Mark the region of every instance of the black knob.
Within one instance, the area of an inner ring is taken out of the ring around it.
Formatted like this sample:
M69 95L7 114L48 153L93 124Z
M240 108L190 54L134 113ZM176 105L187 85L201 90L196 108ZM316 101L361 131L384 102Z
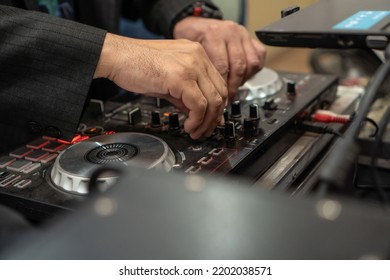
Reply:
M273 98L271 98L267 99L264 103L263 108L266 110L275 110L277 108L277 104L275 102Z
M225 139L229 139L230 140L234 139L236 135L235 132L235 124L233 122L229 121L225 123Z
M287 83L287 96L290 97L295 97L296 95L296 86L295 82L291 81L290 81L288 82Z
M174 112L169 115L169 128L172 130L178 130L180 128L179 117L178 113Z
M154 127L159 127L163 124L161 124L161 119L160 112L158 111L153 111L151 114L151 126Z
M258 104L251 104L249 107L249 117L253 119L257 119L256 120L260 119L260 113Z
M233 100L231 107L231 114L232 118L240 118L241 116L241 102L238 100L234 101Z
M229 114L227 109L225 107L223 114L224 120L225 122L229 120Z

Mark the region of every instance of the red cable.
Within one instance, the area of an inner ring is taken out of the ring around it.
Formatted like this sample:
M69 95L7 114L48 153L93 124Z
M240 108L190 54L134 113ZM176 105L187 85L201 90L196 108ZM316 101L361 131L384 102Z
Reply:
M348 115L343 115L337 114L333 112L325 110L317 110L312 116L312 120L317 122L330 123L346 123L350 122L350 116Z

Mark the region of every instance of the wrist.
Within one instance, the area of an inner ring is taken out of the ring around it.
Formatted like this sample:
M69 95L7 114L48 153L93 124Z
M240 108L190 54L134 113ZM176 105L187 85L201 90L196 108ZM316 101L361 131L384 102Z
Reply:
M94 79L99 78L109 78L112 74L113 69L115 64L116 57L115 55L118 43L115 35L110 33L107 33L104 41L98 63L93 77Z
M188 6L184 9L172 20L171 25L170 31L171 37L175 38L174 35L177 23L189 17L209 18L216 19L220 19L224 18L222 13L217 7L210 3L206 2L198 1Z

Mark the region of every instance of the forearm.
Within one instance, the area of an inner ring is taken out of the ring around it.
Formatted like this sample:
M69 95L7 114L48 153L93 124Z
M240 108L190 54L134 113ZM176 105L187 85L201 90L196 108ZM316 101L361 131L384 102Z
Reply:
M62 137L69 139L76 130L98 59L105 34L105 31L52 17L42 13L22 10L0 5L1 20L0 25L1 38L0 43L0 62L2 66L0 88L2 103L0 113L1 119L20 127L31 121L38 123L44 129L51 126L57 127Z

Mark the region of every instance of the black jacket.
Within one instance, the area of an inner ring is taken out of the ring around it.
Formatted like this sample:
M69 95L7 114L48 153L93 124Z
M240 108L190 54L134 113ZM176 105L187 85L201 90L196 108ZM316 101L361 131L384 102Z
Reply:
M79 123L88 94L92 79L100 54L106 31L115 32L117 28L117 19L121 12L131 18L142 17L147 25L152 31L169 36L170 24L173 18L183 9L196 1L192 0L127 0L123 1L111 0L75 1L75 8L77 20L88 25L81 24L47 15L43 13L28 10L37 10L37 3L33 0L0 0L0 154L42 134L47 134L69 140L73 137Z

